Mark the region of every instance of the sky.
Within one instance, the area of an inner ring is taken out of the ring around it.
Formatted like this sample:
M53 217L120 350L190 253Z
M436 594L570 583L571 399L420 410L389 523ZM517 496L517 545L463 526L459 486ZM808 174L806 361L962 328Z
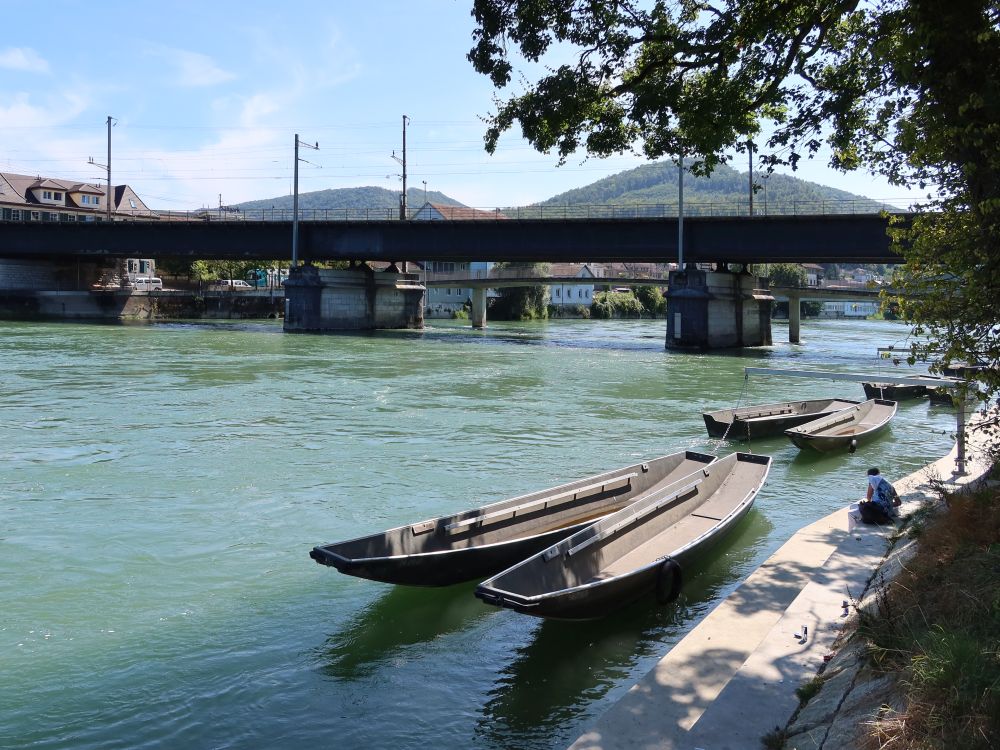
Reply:
M261 2L257 0L153 3L139 0L86 3L49 0L43 4L0 0L5 32L0 39L0 171L100 183L106 179L108 116L112 116L112 183L128 183L152 209L179 211L292 194L295 137L320 149L300 148L299 192L373 185L397 191L401 186L402 124L407 115L407 187L441 192L469 206L487 208L529 204L645 163L632 154L603 160L576 154L560 167L556 156L536 153L515 131L505 134L493 156L483 150L484 118L494 110L494 89L487 78L475 72L465 57L472 45L471 0L408 0ZM863 173L842 175L817 159L800 166L795 176L902 206L920 196ZM745 155L732 166L745 172Z

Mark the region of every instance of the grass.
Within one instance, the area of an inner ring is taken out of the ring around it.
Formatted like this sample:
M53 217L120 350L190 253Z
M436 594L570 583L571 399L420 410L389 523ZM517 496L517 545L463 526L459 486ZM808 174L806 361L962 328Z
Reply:
M942 748L972 750L1000 747L1000 492L993 488L946 498L948 507L940 516L920 518L917 553L907 566L892 582L878 581L874 605L860 617L859 634L868 640L870 654L877 669L897 675L907 709L900 716L874 724L866 747Z

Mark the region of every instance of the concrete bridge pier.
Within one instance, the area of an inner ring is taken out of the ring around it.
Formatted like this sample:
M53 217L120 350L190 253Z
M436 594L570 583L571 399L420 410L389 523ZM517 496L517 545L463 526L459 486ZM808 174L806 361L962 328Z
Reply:
M415 275L391 271L376 273L366 266L349 270L321 269L311 265L292 267L285 285L285 308L284 331L289 332L313 332L384 329L411 329L423 327L423 302L424 287Z
M477 287L472 289L472 327L481 329L486 327L487 293L487 289Z
M710 349L771 345L772 341L770 316L773 297L768 290L759 288L759 280L750 274L690 269L671 272L668 280L666 349L687 348Z
M788 300L789 318L789 326L788 337L789 343L796 344L800 344L801 308L801 298L797 295L789 295Z

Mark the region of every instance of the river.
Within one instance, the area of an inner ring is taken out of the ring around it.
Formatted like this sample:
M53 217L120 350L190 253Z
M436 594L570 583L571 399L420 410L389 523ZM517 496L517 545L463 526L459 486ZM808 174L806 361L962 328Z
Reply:
M598 622L552 623L488 607L472 597L473 584L430 590L398 588L341 575L308 559L310 547L471 507L685 448L727 454L734 447L708 439L699 412L746 403L826 396L864 397L860 384L754 376L744 381L745 365L889 372L893 365L876 358L876 347L903 343L908 329L892 322L805 321L802 347L785 344L733 354L665 352L663 320L493 323L481 333L459 323L433 321L425 331L323 336L283 335L279 323L247 322L110 325L0 322L0 443L3 447L0 504L0 748L418 748L565 748L709 610L797 529L858 497L866 487L865 469L876 464L890 480L946 453L952 443L953 413L925 401L903 402L889 434L851 455L803 455L784 438L752 443L751 450L774 456L771 474L750 515L721 549L690 573L679 602L662 608L643 601ZM788 335L776 324L775 342Z

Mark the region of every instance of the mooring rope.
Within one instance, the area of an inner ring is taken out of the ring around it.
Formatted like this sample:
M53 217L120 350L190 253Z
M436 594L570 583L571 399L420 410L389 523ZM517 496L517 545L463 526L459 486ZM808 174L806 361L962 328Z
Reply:
M729 433L736 421L737 417L737 413L743 400L746 395L748 389L749 375L745 373L744 383L736 404L733 409L733 413L732 418L723 435L717 442L717 447L723 442L727 440ZM748 453L752 453L749 444L750 440L749 427L746 423L748 448Z

